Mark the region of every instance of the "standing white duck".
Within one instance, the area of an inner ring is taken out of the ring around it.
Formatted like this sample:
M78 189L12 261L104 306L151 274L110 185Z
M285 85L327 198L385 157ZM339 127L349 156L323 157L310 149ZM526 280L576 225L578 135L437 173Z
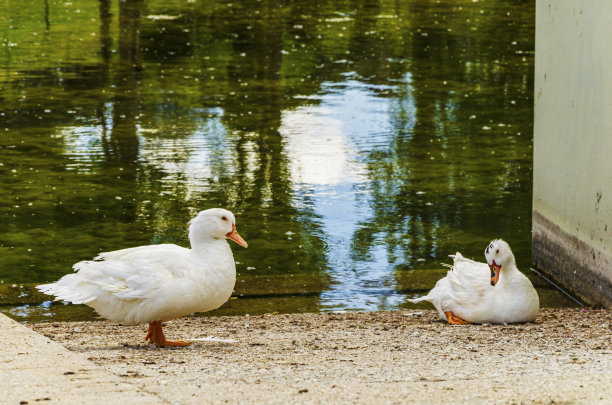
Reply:
M162 329L162 322L170 320L196 312L203 312L218 308L229 299L234 288L236 276L235 262L226 237L245 247L248 245L236 231L234 215L228 210L215 208L202 211L190 221L189 230L190 249L171 244L164 244L136 247L100 254L91 261L81 261L73 266L75 273L66 275L54 283L36 286L44 293L56 296L56 300L62 300L78 304L85 304L93 308L105 318L128 325L150 323L145 339L159 346L188 346L190 341L166 341Z
M532 284L526 276L517 269L514 256L509 246L505 241L498 239L491 242L485 250L486 264L473 261L464 257L459 252L454 257L454 264L448 272L446 277L440 279L429 293L425 296L408 300L412 302L429 301L434 305L442 318L453 324L482 323L520 323L534 321L539 311L539 298Z

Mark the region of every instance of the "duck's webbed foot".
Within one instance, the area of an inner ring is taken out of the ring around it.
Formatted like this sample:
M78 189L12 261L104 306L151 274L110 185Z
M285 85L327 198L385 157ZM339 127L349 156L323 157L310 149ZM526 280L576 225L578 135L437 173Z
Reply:
M150 323L145 340L155 344L156 346L161 347L168 346L183 347L192 344L191 342L179 340L174 341L166 340L162 330L162 321L155 321Z
M450 312L445 312L447 319L450 324L459 325L469 324L472 323L456 316L451 312L449 311Z

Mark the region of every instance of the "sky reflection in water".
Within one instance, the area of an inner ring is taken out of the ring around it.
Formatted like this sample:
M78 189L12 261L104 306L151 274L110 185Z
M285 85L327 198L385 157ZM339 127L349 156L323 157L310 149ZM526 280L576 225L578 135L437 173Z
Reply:
M405 297L398 296L390 300L381 295L363 294L364 290L381 289L392 290L400 288L391 276L394 271L388 264L384 246L376 245L369 261L350 260L352 249L352 236L359 225L358 218L366 218L372 215L367 199L368 191L367 163L364 158L371 149L387 145L393 136L393 130L388 121L390 99L377 97L374 90L383 86L371 86L353 79L349 79L343 83L323 83L321 95L316 106L302 107L284 113L280 132L286 140L286 149L291 163L290 168L296 191L310 190L311 198L309 205L321 218L322 232L327 242L326 254L329 266L334 271L330 273L332 282L328 290L320 295L322 309L344 310L359 309L377 309L382 306L397 307Z

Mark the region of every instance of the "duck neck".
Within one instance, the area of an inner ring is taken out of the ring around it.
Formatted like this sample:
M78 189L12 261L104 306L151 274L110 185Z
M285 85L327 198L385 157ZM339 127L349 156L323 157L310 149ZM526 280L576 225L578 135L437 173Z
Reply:
M215 251L217 255L219 251L224 252L222 251L230 250L229 245L225 239L219 239L215 238L205 235L199 234L196 236L195 234L190 235L190 240L191 250L200 255L208 255Z
M499 279L499 284L502 286L506 285L508 282L512 277L514 273L518 271L514 260L513 258L507 262L501 269Z

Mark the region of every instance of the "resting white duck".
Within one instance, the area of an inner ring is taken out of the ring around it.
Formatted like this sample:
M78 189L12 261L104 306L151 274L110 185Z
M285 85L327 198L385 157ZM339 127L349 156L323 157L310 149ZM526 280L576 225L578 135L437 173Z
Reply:
M442 319L446 320L452 324L485 323L521 323L534 321L539 311L539 298L532 284L526 276L517 269L514 256L509 245L505 241L498 239L491 242L485 250L486 264L477 262L464 257L459 253L454 254L454 264L448 272L446 277L440 279L429 293L425 296L409 300L411 302L429 301L434 305Z
M105 318L128 325L148 323L149 329L145 339L158 346L187 346L191 342L166 340L162 330L162 322L170 320L196 312L203 312L218 308L230 298L235 284L236 272L234 259L226 237L246 248L247 244L236 230L234 215L226 209L214 208L199 212L190 222L189 230L190 249L171 244L164 244L136 247L100 254L91 261L81 261L73 266L75 273L66 275L55 283L39 285L38 289L47 294L54 295L56 299L90 306Z

